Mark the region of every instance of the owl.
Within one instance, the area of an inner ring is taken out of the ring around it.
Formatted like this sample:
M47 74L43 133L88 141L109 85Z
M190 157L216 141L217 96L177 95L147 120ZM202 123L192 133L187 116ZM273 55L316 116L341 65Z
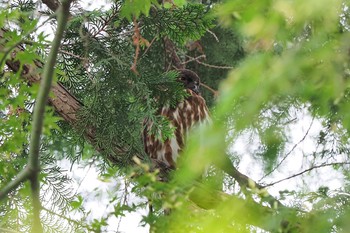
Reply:
M164 166L171 169L175 168L177 159L182 150L183 150L186 143L186 138L191 129L196 125L202 122L209 121L209 111L205 99L201 96L199 91L200 83L200 79L197 74L190 70L182 69L179 73L178 81L182 83L184 88L187 93L187 97L176 105L176 107L165 106L159 109L158 113L168 119L171 127L174 127L174 136L163 141L150 133L153 122L149 120L145 120L144 125L143 138L144 148L146 153L156 165L164 168Z

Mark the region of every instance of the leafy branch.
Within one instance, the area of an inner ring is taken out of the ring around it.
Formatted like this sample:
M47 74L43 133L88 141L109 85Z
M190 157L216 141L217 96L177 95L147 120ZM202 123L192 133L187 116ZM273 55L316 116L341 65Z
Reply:
M46 104L50 90L54 72L54 68L59 48L67 22L69 14L69 10L72 0L63 0L61 6L57 9L58 26L46 64L45 64L41 83L33 113L32 129L30 143L29 156L28 163L24 170L21 171L17 177L3 188L0 193L0 199L4 199L8 193L15 189L23 182L30 179L31 186L33 207L33 219L32 232L41 232L43 231L40 219L40 212L41 208L40 197L40 183L39 179L40 167L39 155L40 145L40 139L43 127L43 123Z

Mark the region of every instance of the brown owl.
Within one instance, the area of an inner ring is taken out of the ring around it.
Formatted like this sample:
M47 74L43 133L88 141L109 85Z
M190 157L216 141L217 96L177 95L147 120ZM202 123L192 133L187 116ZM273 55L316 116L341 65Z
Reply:
M149 133L153 122L146 120L143 135L143 139L145 151L155 163L163 167L172 168L176 168L176 162L180 152L183 150L186 142L186 137L191 128L198 123L209 120L209 114L205 99L199 94L200 79L197 74L192 71L185 69L179 71L178 81L182 83L188 95L184 100L180 102L174 107L165 106L159 109L159 114L168 118L170 122L170 126L175 128L174 135L173 137L163 141L155 137L156 136Z

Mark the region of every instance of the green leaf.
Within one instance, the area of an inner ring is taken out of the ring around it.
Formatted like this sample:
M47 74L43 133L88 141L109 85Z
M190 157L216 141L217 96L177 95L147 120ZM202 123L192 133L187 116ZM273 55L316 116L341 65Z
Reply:
M126 0L123 5L120 12L121 17L126 17L130 22L134 16L136 19L140 17L141 14L145 14L143 15L148 16L152 4L158 5L157 1L155 0Z
M186 5L187 1L185 0L174 0L174 4L179 7L184 7L182 6Z
M82 205L83 203L83 197L79 195L78 197L77 195L77 199L79 200L73 201L70 202L70 206L75 210L79 209Z

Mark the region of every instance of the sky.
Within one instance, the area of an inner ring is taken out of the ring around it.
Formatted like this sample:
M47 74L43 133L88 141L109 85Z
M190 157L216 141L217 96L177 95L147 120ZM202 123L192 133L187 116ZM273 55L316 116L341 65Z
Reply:
M71 162L65 159L58 162L58 165L65 170L67 175L74 180L75 191L84 197L83 205L86 211L91 210L91 215L88 220L98 219L113 211L113 205L109 205L110 196L117 196L120 200L124 200L125 181L121 176L115 180L104 180L99 175L98 169L94 166L88 166L81 164L74 164L71 169ZM125 217L121 218L111 217L109 220L109 226L108 232L123 232L127 233L136 232L149 232L149 228L140 226L142 215L147 215L147 209L132 213L127 213ZM141 201L143 202L146 200L142 200L134 195L130 192L131 186L128 189L127 203L131 205L132 203L136 204ZM97 192L101 195L96 196ZM74 216L78 218L80 216Z

